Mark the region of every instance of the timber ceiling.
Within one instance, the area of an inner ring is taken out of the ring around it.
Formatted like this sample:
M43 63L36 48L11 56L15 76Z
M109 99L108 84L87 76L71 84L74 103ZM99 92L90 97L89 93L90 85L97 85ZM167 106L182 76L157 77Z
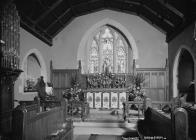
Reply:
M108 9L123 12L140 16L142 18L152 25L157 27L167 35L167 42L173 38L178 34L188 25L194 21L196 16L196 0L14 0L18 10L21 17L21 26L28 31L43 41L51 46L52 44L52 39L76 17L104 9Z

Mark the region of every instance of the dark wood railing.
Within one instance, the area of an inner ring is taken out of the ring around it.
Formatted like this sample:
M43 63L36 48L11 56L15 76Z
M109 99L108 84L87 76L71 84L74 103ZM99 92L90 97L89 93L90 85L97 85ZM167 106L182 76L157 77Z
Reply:
M130 111L135 109L136 111L137 109L138 113L137 115L139 120L140 116L143 116L144 111L147 110L148 107L150 107L157 110L157 111L161 111L165 106L167 106L171 108L172 108L171 105L172 107L172 103L168 101L153 101L149 98L147 98L142 101L126 101L124 104L123 108L124 112L123 114L125 115L124 118L128 118L130 114Z
M126 102L125 102L123 107L124 107L123 111L124 109L124 113L123 114L125 115L124 118L125 119L129 117L130 115L130 111L131 111L133 107L132 107L133 105L138 112L137 117L138 115L138 120L140 118L141 114L143 114L144 109L143 105L144 107L144 101L128 101Z
M181 140L196 139L195 131L196 127L195 128L196 118L196 110L194 107L190 106L189 107L185 106L180 106L176 107L174 102L165 102L151 101L151 100L147 98L144 102L144 109L145 111L144 116L144 120L139 120L138 123L138 130L140 137L144 137L146 136L151 137L157 137L162 136L160 137L165 138L168 140ZM164 110L165 105L171 109L168 111L164 111Z
M64 139L71 140L73 136L73 130L72 121L66 121L67 102L60 102L61 106L54 107L47 111L39 112L40 105L36 104L29 105L27 106L23 105L19 105L13 112L13 138L11 139L18 140L48 140L57 139L59 140Z
M183 108L187 111L188 115L188 136L192 139L196 139L196 132L195 134L196 126L196 109L192 107L185 107Z

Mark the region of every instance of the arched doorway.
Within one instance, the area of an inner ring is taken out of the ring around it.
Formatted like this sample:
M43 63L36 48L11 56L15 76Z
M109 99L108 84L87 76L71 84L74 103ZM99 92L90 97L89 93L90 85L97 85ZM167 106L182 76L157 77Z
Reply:
M174 64L173 77L173 97L180 96L185 94L189 94L187 96L187 102L193 102L195 101L194 78L194 60L191 54L187 49L183 48L178 52L178 53L175 60Z

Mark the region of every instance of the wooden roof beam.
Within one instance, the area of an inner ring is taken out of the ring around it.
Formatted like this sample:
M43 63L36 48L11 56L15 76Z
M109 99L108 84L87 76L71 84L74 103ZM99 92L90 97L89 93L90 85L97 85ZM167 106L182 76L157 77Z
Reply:
M21 27L22 27L26 30L31 33L38 38L50 46L52 46L52 38L49 37L45 35L40 33L35 29L28 25L25 21L21 20L20 23L21 23Z
M45 12L39 16L35 22L35 24L39 23L43 18L56 8L63 0L58 0L55 2L56 3L51 6L53 7L44 7L47 9L46 12ZM39 0L40 2L41 4L42 2L40 0Z
M164 19L159 17L147 9L145 5L144 5L142 9L143 10L140 10L141 13L140 14L151 21L152 25L154 24L158 27L162 29L164 31L166 32L164 33L172 32L174 29L175 28L171 26L171 25L164 21Z
M60 21L61 18L66 14L72 10L70 8L68 9L63 13L55 20L50 24L49 25L45 30L46 33L53 25L54 25L59 21Z

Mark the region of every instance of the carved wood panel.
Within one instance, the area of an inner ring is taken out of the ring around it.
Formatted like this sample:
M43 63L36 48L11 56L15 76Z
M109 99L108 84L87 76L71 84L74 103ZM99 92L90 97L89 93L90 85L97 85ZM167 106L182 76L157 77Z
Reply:
M140 74L141 72L145 79L143 86L145 90L147 96L153 100L156 101L163 101L167 100L168 95L167 94L167 87L166 80L167 82L166 75L166 69L162 68L142 68L144 69L139 69L135 70Z

